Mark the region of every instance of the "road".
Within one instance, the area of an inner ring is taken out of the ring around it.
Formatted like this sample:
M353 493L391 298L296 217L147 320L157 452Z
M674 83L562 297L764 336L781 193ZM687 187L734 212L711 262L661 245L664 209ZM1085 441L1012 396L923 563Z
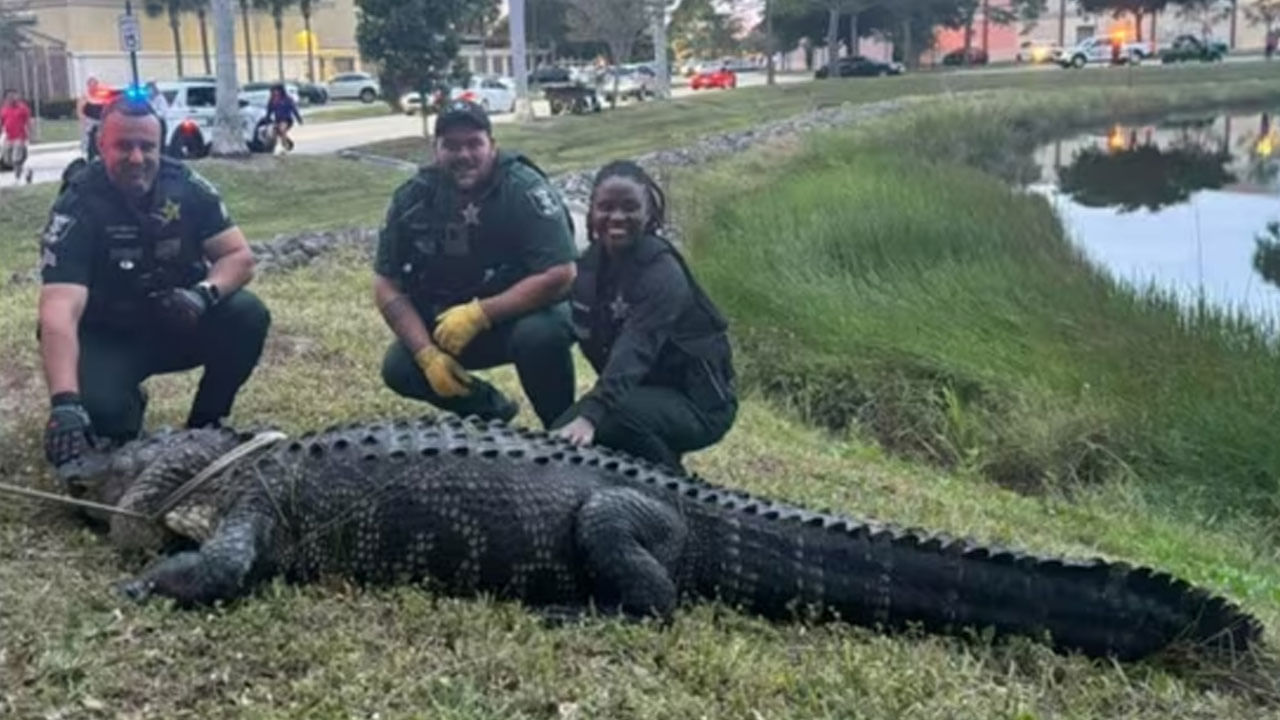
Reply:
M297 154L326 154L373 142L422 133L422 118L390 114L385 116L298 126L293 131ZM78 150L67 143L42 149L35 145L28 164L33 173L32 183L56 182L64 168L78 156ZM1065 72L1056 66L1050 65L1029 66L1014 65L986 68L959 69L951 72L976 72L996 74L1039 72ZM739 74L740 88L765 84L764 72ZM778 82L786 84L811 81L812 77L809 73L778 74ZM696 97L699 93L689 90L683 79L674 78L673 97ZM550 114L545 101L538 100L533 103L536 116L544 117ZM1228 57L1227 62L1255 62L1263 59L1259 56ZM515 117L510 114L494 114L494 123L513 122ZM0 176L0 186L14 183L11 175ZM333 103L334 107L353 106L357 103ZM1106 66L1090 66L1083 71L1095 71Z

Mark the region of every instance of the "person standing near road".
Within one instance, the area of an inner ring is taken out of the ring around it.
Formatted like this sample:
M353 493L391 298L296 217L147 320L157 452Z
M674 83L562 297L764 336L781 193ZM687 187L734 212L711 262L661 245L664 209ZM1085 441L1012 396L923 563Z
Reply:
M296 119L298 124L302 124L303 120L296 105L283 84L278 84L271 87L267 108L266 121L272 123L278 138L288 152L294 149L294 142L289 138L288 133Z
M146 100L120 95L103 109L98 141L100 157L68 179L66 187L55 200L41 238L42 287L39 299L39 345L52 408L45 432L45 457L56 467L75 458L101 439L121 444L139 435L147 403L141 384L149 376L203 366L203 375L186 421L190 428L217 426L229 414L236 395L257 365L271 319L263 303L244 287L253 275L254 257L214 186L181 163L161 156L161 122Z
M0 130L3 134L3 139L0 143L0 163L12 168L15 176L15 182L21 182L28 152L28 146L32 133L32 117L29 107L20 97L16 90L9 89L4 91L3 100L0 104ZM26 177L29 184L32 177L29 172Z
M558 434L578 446L597 443L683 471L682 454L717 443L732 427L738 407L726 320L700 287L675 247L661 235L665 219L665 197L657 183L635 162L617 160L600 169L594 182L587 219L590 247L579 261L572 296L573 320L580 347L599 377L594 387L553 424Z
M510 421L519 407L497 389L466 371L514 363L524 390L545 428L571 405L574 391L573 336L566 298L575 277L575 250L569 213L541 171L522 155L499 150L492 136L490 119L478 104L457 99L446 104L435 122L434 161L396 191L387 212L376 250L374 292L378 309L396 336L385 356L381 373L387 386L402 396L419 399L455 413Z

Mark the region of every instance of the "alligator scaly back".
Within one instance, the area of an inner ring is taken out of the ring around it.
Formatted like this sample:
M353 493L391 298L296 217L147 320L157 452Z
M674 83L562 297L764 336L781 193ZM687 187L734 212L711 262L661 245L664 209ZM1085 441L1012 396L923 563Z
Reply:
M1050 636L1054 647L1093 655L1137 659L1180 641L1243 650L1261 639L1262 625L1228 601L1158 571L1099 560L1044 558L966 540L812 511L716 486L604 448L576 448L548 434L478 420L449 417L347 424L300 436L218 481L217 531L200 553L172 559L149 571L133 586L148 593L153 586L197 598L225 598L244 591L248 579L310 553L322 565L345 553L344 538L362 538L349 570L374 577L378 567L414 568L458 581L535 602L538 597L611 599L625 612L669 612L676 597L719 600L775 620L818 615L887 629L914 624L944 634L991 627L1001 634ZM209 577L212 569L228 580L220 585L185 586L188 577ZM537 592L526 581L549 567L554 580ZM148 475L172 487L176 479L155 470ZM134 487L132 498L153 495ZM360 525L338 533L343 523Z

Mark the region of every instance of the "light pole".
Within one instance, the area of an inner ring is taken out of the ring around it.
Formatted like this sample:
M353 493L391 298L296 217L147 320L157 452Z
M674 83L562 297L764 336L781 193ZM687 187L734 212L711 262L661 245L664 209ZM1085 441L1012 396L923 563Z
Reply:
M533 119L532 105L528 96L525 25L525 0L509 0L509 25L511 45L511 69L516 88L516 115L519 120L528 121Z

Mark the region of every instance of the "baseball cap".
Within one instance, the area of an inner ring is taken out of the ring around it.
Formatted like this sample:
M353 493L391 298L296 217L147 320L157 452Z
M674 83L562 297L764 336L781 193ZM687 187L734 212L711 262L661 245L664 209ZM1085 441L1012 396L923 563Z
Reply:
M436 119L434 132L437 136L452 127L467 125L486 132L491 132L492 128L490 120L484 108L476 103L463 99L457 99L447 102Z

